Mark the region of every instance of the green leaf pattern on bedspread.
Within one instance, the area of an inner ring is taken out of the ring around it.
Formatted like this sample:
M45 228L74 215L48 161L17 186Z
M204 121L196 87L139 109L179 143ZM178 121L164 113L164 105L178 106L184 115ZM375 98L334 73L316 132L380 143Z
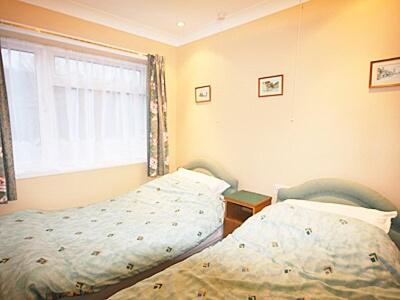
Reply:
M219 243L164 271L114 295L111 300L148 299L236 299L249 300L272 299L400 299L400 255L396 246L381 229L357 220L332 214L318 212L284 203L280 203L266 208L248 220L232 234Z
M171 174L152 181L129 193L104 202L83 207L50 212L35 210L23 211L0 217L0 299L54 299L63 296L79 295L98 291L107 285L111 285L177 256L197 245L221 225L223 216L223 204L218 195L214 194L203 184L185 179L177 174Z

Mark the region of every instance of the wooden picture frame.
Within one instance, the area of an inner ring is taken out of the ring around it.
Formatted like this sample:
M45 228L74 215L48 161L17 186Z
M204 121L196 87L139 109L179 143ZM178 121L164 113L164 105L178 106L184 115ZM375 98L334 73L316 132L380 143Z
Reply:
M209 85L205 86L195 87L195 102L198 103L211 102L211 86Z
M370 62L369 87L370 88L376 88L389 87L400 86L400 57L393 57L393 58L378 60Z
M284 79L284 75L282 74L278 74L280 75L276 75L258 78L258 97L265 97L278 96L283 95Z

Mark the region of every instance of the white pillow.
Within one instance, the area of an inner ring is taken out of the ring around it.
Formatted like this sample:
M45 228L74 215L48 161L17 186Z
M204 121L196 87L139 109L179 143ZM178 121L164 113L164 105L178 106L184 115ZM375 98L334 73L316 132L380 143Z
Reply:
M290 204L311 209L313 210L327 212L349 217L358 219L373 225L383 230L387 233L389 232L391 225L391 219L397 217L397 211L393 211L387 212L374 209L370 209L366 208L347 205L331 203L326 203L310 201L293 199L289 199L283 202Z
M179 176L182 176L191 180L200 182L207 185L211 190L212 191L217 194L221 194L227 189L231 186L226 182L218 178L201 173L194 171L188 170L183 168L179 168L176 172Z

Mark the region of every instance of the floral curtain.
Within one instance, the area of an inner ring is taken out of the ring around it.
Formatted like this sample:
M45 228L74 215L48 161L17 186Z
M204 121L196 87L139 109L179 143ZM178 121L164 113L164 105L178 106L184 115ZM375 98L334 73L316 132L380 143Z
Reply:
M149 83L148 94L149 99L148 102L149 107L148 112L148 176L153 177L169 173L168 133L167 130L167 103L165 77L165 63L163 57L156 55L148 55L148 85Z
M15 176L14 171L12 147L11 130L7 96L5 82L5 77L4 73L2 56L0 51L0 142L1 140L0 147L0 204L4 204L11 200L16 200L17 197L16 192Z

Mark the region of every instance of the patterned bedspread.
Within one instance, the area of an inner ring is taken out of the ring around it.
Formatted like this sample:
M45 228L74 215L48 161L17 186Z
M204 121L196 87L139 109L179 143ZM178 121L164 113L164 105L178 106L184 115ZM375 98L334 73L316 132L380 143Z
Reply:
M125 278L146 270L183 253L198 244L222 225L223 211L223 204L218 195L213 195L205 185L185 179L177 174L170 174L154 180L127 194L107 201L85 207L50 212L34 210L23 211L0 217L0 299L49 299L65 296L95 292L108 285L114 284Z
M342 217L338 215L318 212L285 203L280 203L266 208L248 220L231 235L217 244L164 271L114 295L111 300L128 299L238 299L249 300L272 299L400 299L400 256L399 251L387 235L380 229L355 219Z

